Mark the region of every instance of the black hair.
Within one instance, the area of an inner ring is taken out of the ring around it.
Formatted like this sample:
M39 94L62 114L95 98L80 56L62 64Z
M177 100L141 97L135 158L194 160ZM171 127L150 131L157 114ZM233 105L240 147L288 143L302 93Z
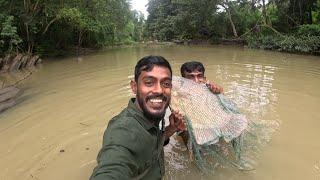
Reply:
M143 70L148 72L152 70L155 65L168 68L171 74L171 78L172 76L172 71L171 67L169 63L164 57L160 56L156 56L150 55L151 56L146 56L139 60L136 65L135 67L134 78L136 82L138 82L138 78Z
M202 63L197 61L190 61L188 62L187 62L182 65L180 70L182 78L183 77L185 77L185 72L191 73L192 72L196 70L203 73L203 74L205 73L205 69Z

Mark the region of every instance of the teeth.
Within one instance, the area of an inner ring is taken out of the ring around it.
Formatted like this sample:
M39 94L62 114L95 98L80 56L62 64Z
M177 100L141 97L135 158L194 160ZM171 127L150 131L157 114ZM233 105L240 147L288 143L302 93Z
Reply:
M161 103L162 101L162 99L150 99L150 102L155 103Z

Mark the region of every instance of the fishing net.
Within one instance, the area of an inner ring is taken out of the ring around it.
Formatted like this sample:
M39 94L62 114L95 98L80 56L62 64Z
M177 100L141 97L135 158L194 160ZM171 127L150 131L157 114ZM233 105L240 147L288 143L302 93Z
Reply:
M185 117L188 133L188 147L191 158L204 173L214 173L215 167L220 165L234 167L241 170L253 170L253 156L258 153L261 143L266 142L263 138L259 138L257 132L261 131L263 127L248 119L240 113L236 105L221 94L214 94L209 90L205 84L199 84L185 78L174 76L173 79L173 83L171 105L172 109L178 109Z

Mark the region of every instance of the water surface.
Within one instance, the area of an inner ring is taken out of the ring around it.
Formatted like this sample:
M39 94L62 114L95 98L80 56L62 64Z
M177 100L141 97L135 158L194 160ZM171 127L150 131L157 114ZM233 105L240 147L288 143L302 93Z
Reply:
M298 55L256 50L251 50L235 47L205 46L171 46L167 47L143 47L114 49L78 58L69 58L54 60L45 60L41 67L28 79L20 85L24 92L18 105L0 114L0 180L35 179L50 179L87 180L96 164L95 159L101 146L103 133L110 119L121 111L127 104L130 97L129 81L132 76L134 67L139 58L150 54L161 55L168 59L173 67L174 74L179 75L180 65L187 60L199 60L205 64L207 79L215 82L224 87L226 95L235 101L243 112L250 117L263 121L274 121L280 124L279 128L273 135L271 140L259 155L255 170L247 172L224 168L218 169L215 175L208 179L267 179L320 179L320 116L319 112L320 98L320 57ZM188 159L188 154L185 147L177 138L173 138L170 144L165 150L167 154L166 158L167 172L165 179L207 179L200 176L197 169Z

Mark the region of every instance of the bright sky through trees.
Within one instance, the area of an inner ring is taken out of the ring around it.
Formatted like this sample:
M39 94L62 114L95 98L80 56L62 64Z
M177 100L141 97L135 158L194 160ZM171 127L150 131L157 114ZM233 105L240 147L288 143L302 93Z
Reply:
M131 0L131 5L133 10L134 9L140 11L145 15L145 19L148 15L148 13L146 9L147 9L146 4L147 6L148 0Z

